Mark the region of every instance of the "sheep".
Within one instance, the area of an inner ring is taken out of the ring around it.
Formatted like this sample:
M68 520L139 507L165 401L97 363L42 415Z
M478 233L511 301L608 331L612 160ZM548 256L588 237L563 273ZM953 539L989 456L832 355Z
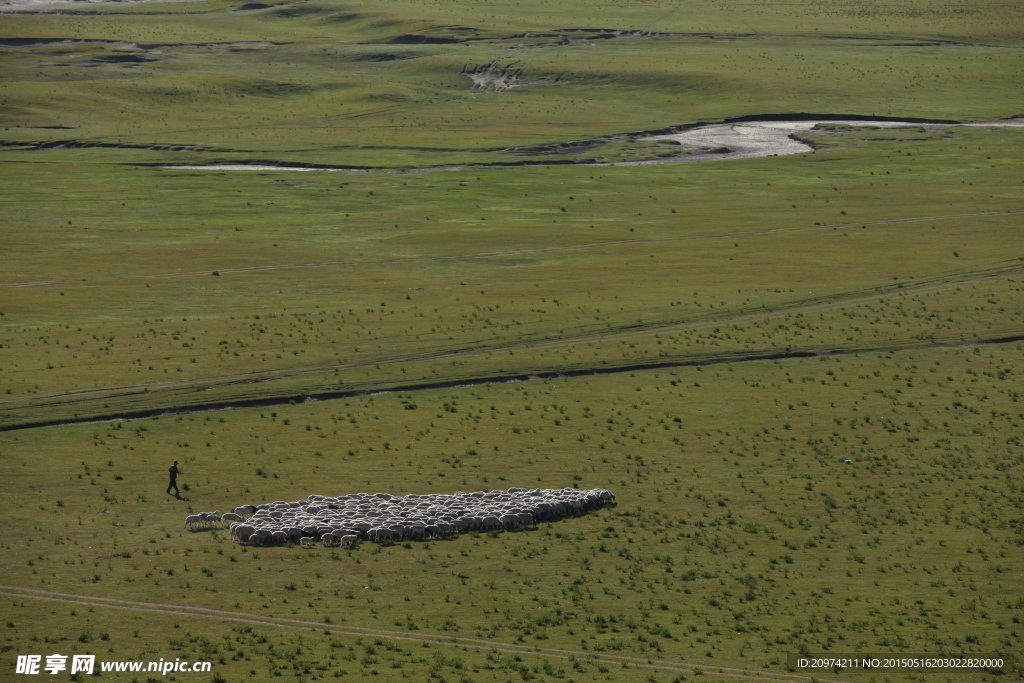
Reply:
M303 537L299 540L301 547L306 548L312 548L316 540L311 537Z
M190 525L194 527L204 522L202 515L190 515L186 517L184 525L187 529Z
M520 521L518 514L507 514L501 516L499 519L500 523L507 529L514 529L519 527Z
M207 512L205 513L200 513L203 519L203 524L208 528L217 524L222 520L218 512Z
M359 536L352 534L341 536L340 541L340 545L345 548L353 548Z
M395 496L390 494L350 494L333 497L314 495L300 501L238 506L233 513L206 512L191 516L186 521L186 527L208 526L219 521L230 522L230 535L235 540L257 544L292 541L307 544L318 539L331 546L350 536L366 538L381 543L403 538L440 538L474 529L486 530L515 529L536 524L537 520L581 513L593 508L614 503L614 495L605 489L579 490L572 488L553 490L512 488L505 491L494 490L467 493Z
M390 529L377 527L370 530L367 535L367 539L380 543L392 540L393 535Z
M333 533L328 532L323 534L320 539L324 547L329 547L334 545L337 538Z

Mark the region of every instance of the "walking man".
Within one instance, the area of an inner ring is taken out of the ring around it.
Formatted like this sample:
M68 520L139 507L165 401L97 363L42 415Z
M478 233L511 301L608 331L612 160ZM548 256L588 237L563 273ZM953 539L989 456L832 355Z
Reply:
M180 471L177 466L179 461L175 460L169 470L169 484L167 489L167 493L169 496L173 487L175 497L179 497L179 490L176 482L176 478Z

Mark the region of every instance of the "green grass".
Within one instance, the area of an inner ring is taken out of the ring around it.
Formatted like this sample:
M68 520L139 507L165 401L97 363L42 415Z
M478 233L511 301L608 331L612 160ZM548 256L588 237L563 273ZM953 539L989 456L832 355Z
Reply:
M529 10L516 6L521 22L497 22L479 8L459 7L464 19L453 28L447 7L355 6L326 3L240 13L224 2L203 2L149 15L141 8L94 16L7 16L2 31L8 37L110 41L12 47L6 60L5 139L27 141L75 139L118 144L214 147L216 151L173 154L108 151L109 158L192 161L262 159L387 167L510 160L500 149L572 141L726 117L803 111L980 120L1018 115L1020 58L1011 29L1021 10L999 3L905 9L905 19L883 30L860 17L852 29L838 24L825 36L815 27L781 26L724 4L704 3L715 19L698 19L701 10L675 13L653 29L674 34L658 37L585 40L578 34L556 32L565 28L637 29L666 14L658 5L613 9L614 18L581 6L586 26L568 17L536 20L566 24L531 24ZM462 68L496 61L522 69L525 86L500 94L471 92ZM469 38L462 44L392 44L407 34ZM999 23L999 36L985 35L965 19L982 14ZM923 38L914 17L944 26ZM821 13L811 2L792 8L807 16ZM709 31L720 39L680 34ZM38 126L65 126L75 130L47 129Z
M57 184L43 185L57 169L28 167L8 181L14 193L5 220L15 236L5 270L8 324L0 348L0 410L10 423L249 398L553 370L569 365L665 362L664 348L637 352L600 341L607 336L666 333L683 325L749 324L752 314L774 313L776 319L828 302L856 301L923 290L938 303L921 329L891 324L869 333L842 323L818 334L813 349L937 341L1018 334L1019 306L974 313L961 307L963 295L931 289L998 275L1017 277L1024 264L1013 251L1022 189L1015 173L1020 131L953 128L939 134L838 127L811 134L821 150L814 156L623 168L533 168L409 175L213 174L94 165L87 175L68 165ZM793 345L759 332L734 351L755 354ZM541 346L568 346L572 360ZM686 361L687 349L673 349L672 359Z
M289 406L41 429L4 436L0 462L11 489L12 528L33 527L31 542L8 530L2 540L7 583L49 590L138 599L318 622L325 628L363 627L409 634L484 639L577 651L587 681L597 672L587 656L616 654L694 664L784 672L786 652L1010 651L1019 646L1019 495L1013 483L1020 469L1019 344L722 365L384 395ZM618 506L517 533L466 535L454 540L342 551L235 547L223 533L181 531L183 514L241 503L348 491L445 492L513 486L562 487L610 486L618 495ZM258 626L255 632L290 645L283 651L213 624L196 622L133 639L132 630L182 618L131 615L114 628L103 609L69 622L66 606L28 602L10 612L9 641L20 651L88 629L110 629L115 652L210 653L228 679L288 663L295 635ZM343 660L353 638L305 632L303 660L359 678L373 663ZM422 677L434 654L402 642L377 658L383 675ZM504 680L508 667L488 658L488 647L448 647L445 656L461 656L472 680ZM182 460L185 501L167 505L154 474L170 459Z
M0 470L8 515L0 535L5 653L95 653L110 659L211 659L214 680L628 681L732 680L738 674L809 683L786 666L789 653L1017 652L1021 645L1021 290L1022 131L1008 128L884 129L824 125L802 135L817 151L797 156L624 167L554 163L650 159L689 150L634 141L638 132L740 116L802 112L980 121L1021 115L1020 7L1001 2L761 2L385 3L289 2L256 11L217 1L111 6L3 17L0 38L108 41L2 45L0 254ZM238 547L221 531L183 531L186 513L344 492L438 493L517 486L611 488L618 505L523 531L350 550ZM162 165L259 162L372 168L325 173L176 171ZM472 92L463 68L493 63L522 70L522 85L502 93ZM982 681L995 674L821 672L834 681ZM183 501L163 497L166 466L182 461ZM575 28L646 32L610 40ZM203 406L265 400L264 406L204 411ZM118 414L182 410L125 421ZM463 41L415 43L407 34Z

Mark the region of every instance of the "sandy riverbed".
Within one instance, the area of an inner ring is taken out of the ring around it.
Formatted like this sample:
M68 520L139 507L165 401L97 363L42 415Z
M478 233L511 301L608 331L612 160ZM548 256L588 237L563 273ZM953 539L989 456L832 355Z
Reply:
M628 166L792 155L813 152L812 146L790 136L813 129L818 124L862 126L882 128L921 127L930 130L939 130L953 126L984 127L1024 127L1024 119L1006 119L1008 120L950 124L920 123L893 121L816 120L806 121L758 121L700 126L677 133L647 137L640 140L674 140L685 146L729 150L725 151L643 161L607 163L582 163L578 165L609 166ZM219 164L215 165L169 165L162 168L200 170L233 171L291 171L303 172L324 171L333 172L350 169L311 168L280 165ZM459 170L467 166L445 166L415 169L419 171L434 170Z
M689 159L680 159L679 161L716 159L729 159L787 155L811 152L811 146L795 139L791 135L810 130L820 124L866 126L881 128L922 127L928 130L939 130L955 125L978 127L1024 127L1024 119L1011 119L1002 121L979 122L960 124L927 124L893 121L816 120L808 121L759 121L725 124L715 124L687 130L680 133L650 137L645 140L673 140L688 146L728 148L731 152L701 155L694 155ZM618 165L661 163L661 159L650 162L625 162Z

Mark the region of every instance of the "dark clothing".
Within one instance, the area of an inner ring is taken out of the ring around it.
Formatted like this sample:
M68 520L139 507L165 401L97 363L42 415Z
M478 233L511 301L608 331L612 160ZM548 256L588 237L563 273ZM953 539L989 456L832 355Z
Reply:
M179 471L176 465L172 465L169 469L169 484L167 490L167 494L170 494L173 487L175 496L179 495L179 491L178 487L176 483L176 478L179 472Z

